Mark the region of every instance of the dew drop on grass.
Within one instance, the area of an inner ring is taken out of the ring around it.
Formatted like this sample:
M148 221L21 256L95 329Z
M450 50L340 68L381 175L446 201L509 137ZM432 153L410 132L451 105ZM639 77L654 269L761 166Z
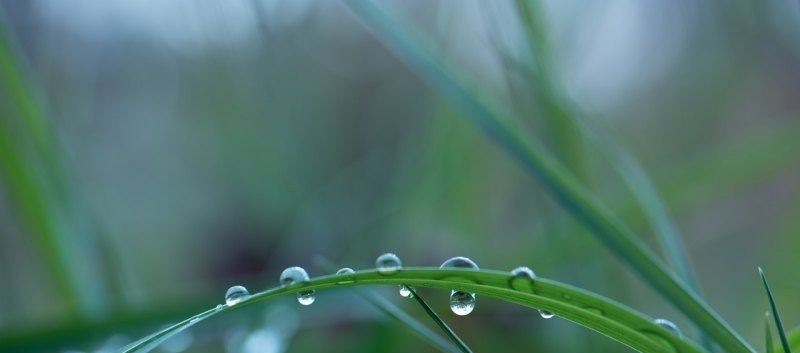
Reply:
M380 274L385 275L389 275L394 274L402 268L402 264L398 256L392 253L385 253L376 258L376 268Z
M402 285L400 285L399 288L399 293L402 297L407 298L413 298L413 295L411 291L408 286Z
M352 269L348 267L347 267L339 269L336 273L337 275L348 274L352 274L356 272Z
M295 266L284 269L280 276L280 283L284 286L289 286L300 283L304 283L309 281L309 277L306 271L300 267ZM315 300L315 290L304 290L297 293L298 302L303 305L311 305Z
M554 317L555 315L549 311L543 310L539 309L541 310L538 310L541 317L545 319L549 319Z
M471 293L460 291L453 290L451 294L450 299L450 307L453 313L457 315L464 316L470 314L475 307L476 297L475 293Z
M536 277L534 271L529 268L525 266L520 266L513 269L511 272L510 286L514 289L522 291L530 291L534 288L532 287L533 281Z
M245 299L249 296L249 292L245 287L238 285L229 288L226 293L225 297L225 301L228 306L232 306L240 302Z
M462 316L467 315L473 311L476 301L476 294L457 290L452 290L450 297L450 307L453 312L454 313ZM447 260L439 267L442 269L452 268L461 269L469 269L478 270L479 268L476 263L469 258L458 256Z
M352 269L347 267L339 269L336 273L338 275L346 275L355 273L356 272ZM352 278L346 277L336 282L338 284L347 284L355 282Z
M661 318L655 318L654 323L670 331L682 339L683 335L680 329L672 322L668 320Z

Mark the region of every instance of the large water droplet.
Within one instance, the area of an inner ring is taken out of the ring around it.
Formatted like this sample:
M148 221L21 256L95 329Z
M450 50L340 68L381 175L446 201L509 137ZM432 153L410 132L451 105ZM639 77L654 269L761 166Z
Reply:
M551 312L544 310L540 310L542 309L538 310L541 317L545 319L549 319L554 317L555 315Z
M284 286L289 286L295 284L309 282L309 277L307 273L303 268L295 266L296 267L289 267L282 272L280 276L280 283ZM315 290L304 290L297 293L298 302L303 305L311 305L315 300Z
M399 288L399 293L402 297L409 298L413 298L413 294L409 288L409 287L404 285L400 285Z
M450 297L450 307L453 312L454 313L462 316L467 315L473 311L476 301L476 294L457 290L452 290ZM469 258L458 256L459 257L454 257L447 260L439 267L442 269L450 268L467 269L472 269L476 270L479 268L476 263Z
M238 285L229 288L226 293L225 297L225 301L228 306L232 306L240 302L245 299L249 296L249 292L245 287Z
M376 258L376 267L379 273L383 275L390 275L395 273L402 268L402 264L398 256L392 253L385 253Z
M654 318L654 323L670 331L678 336L678 337L683 338L683 335L680 329L672 322L668 320L661 318L656 318L655 320Z
M457 315L464 316L470 314L475 307L476 297L475 293L471 293L460 291L455 290L451 292L450 301L450 307L453 313Z

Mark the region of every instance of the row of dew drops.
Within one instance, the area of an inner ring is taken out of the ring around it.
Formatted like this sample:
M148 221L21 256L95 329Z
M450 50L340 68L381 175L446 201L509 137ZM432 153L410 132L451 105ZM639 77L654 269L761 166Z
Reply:
M452 290L449 298L451 311L457 315L464 316L469 314L474 310L476 303L476 294L457 290ZM402 263L399 257L392 253L386 253L379 256L376 260L376 268L380 274L389 275L398 272L402 267ZM310 279L307 273L303 268L295 266L284 269L280 276L281 285L288 286L298 283L308 282ZM225 296L225 301L228 306L234 306L251 295L245 287L237 285L229 288ZM439 267L443 269L450 268L479 270L477 264L469 258L458 256L447 260ZM316 300L315 290L305 290L297 293L297 301L303 305L311 305ZM511 276L532 280L536 277L534 271L527 267L521 266L511 270ZM665 319L654 319L654 323L674 333L679 337L683 337L681 332L675 324ZM413 298L412 291L404 285L400 285L399 293L402 297ZM353 269L346 267L337 271L336 275L355 273ZM553 313L543 310L539 310L541 317L547 319L554 317Z

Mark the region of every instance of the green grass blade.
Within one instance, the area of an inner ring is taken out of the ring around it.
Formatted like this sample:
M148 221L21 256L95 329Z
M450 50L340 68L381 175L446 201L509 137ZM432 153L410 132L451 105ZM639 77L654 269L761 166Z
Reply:
M366 0L346 0L345 2L356 16L393 52L453 104L458 107L537 179L565 209L571 213L599 238L609 249L623 260L646 281L668 299L727 351L733 353L743 353L756 352L737 333L696 294L661 263L654 254L641 243L626 226L603 205L561 165L545 150L522 138L520 134L503 123L501 119L453 78L430 52L423 50L409 34L405 26L401 26L376 3Z
M696 353L707 352L694 343L678 336L653 322L652 318L602 296L545 278L531 280L513 276L508 272L484 270L467 270L411 267L403 269L392 275L381 274L375 270L360 271L352 274L331 275L314 278L307 282L285 287L276 287L253 295L232 307L224 306L204 312L140 340L118 351L122 353L145 353L173 335L200 321L221 313L247 306L276 296L305 290L348 287L366 285L405 285L473 292L484 297L491 297L536 309L547 310L564 319L581 325L605 335L640 352L667 353Z
M412 296L420 305L431 318L440 328L463 353L472 353L472 351L466 344L435 312L414 289L413 287L407 286L408 290L411 292Z
M773 297L763 270L759 267L759 273L768 298L773 317L775 322L782 346L785 353L791 353L791 349L789 343L781 321L779 315L776 304Z
M771 330L771 322L769 312L765 312L765 335L766 353L772 353L774 352L773 345L773 340Z
M353 288L362 298L383 312L388 316L397 320L411 329L415 333L436 348L443 352L456 353L461 352L461 350L398 307L383 297L371 291L359 290L363 288Z

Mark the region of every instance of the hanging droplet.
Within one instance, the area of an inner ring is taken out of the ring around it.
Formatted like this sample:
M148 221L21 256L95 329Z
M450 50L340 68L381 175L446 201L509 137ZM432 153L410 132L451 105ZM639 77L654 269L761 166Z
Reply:
M280 276L280 283L284 286L289 286L295 284L309 282L309 277L307 273L303 268L295 266L296 267L289 267L282 272ZM315 300L315 290L304 290L297 293L298 302L303 305L311 305Z
M392 253L385 253L376 258L376 267L379 273L383 275L390 275L395 273L402 268L402 264L398 256Z
M545 319L549 319L554 317L555 315L552 313L548 311L539 309L539 312L540 316Z
M404 285L400 285L399 288L399 293L402 297L407 298L413 298L413 294L409 288L409 287Z
M683 335L680 329L672 322L668 320L661 318L656 318L655 320L654 318L654 323L672 332L676 335L682 339Z
M225 297L225 301L228 306L232 306L240 302L248 297L249 293L246 288L242 286L237 285L229 288L226 293Z
M450 307L453 312L454 313L462 316L467 315L473 311L476 301L476 294L457 290L452 290L450 297ZM450 268L467 269L471 269L478 270L479 268L476 263L469 258L458 256L459 257L454 257L447 260L439 267L442 269Z
M450 301L450 307L453 313L457 315L464 316L470 314L475 307L476 297L475 293L471 293L460 291L455 290L451 292Z

